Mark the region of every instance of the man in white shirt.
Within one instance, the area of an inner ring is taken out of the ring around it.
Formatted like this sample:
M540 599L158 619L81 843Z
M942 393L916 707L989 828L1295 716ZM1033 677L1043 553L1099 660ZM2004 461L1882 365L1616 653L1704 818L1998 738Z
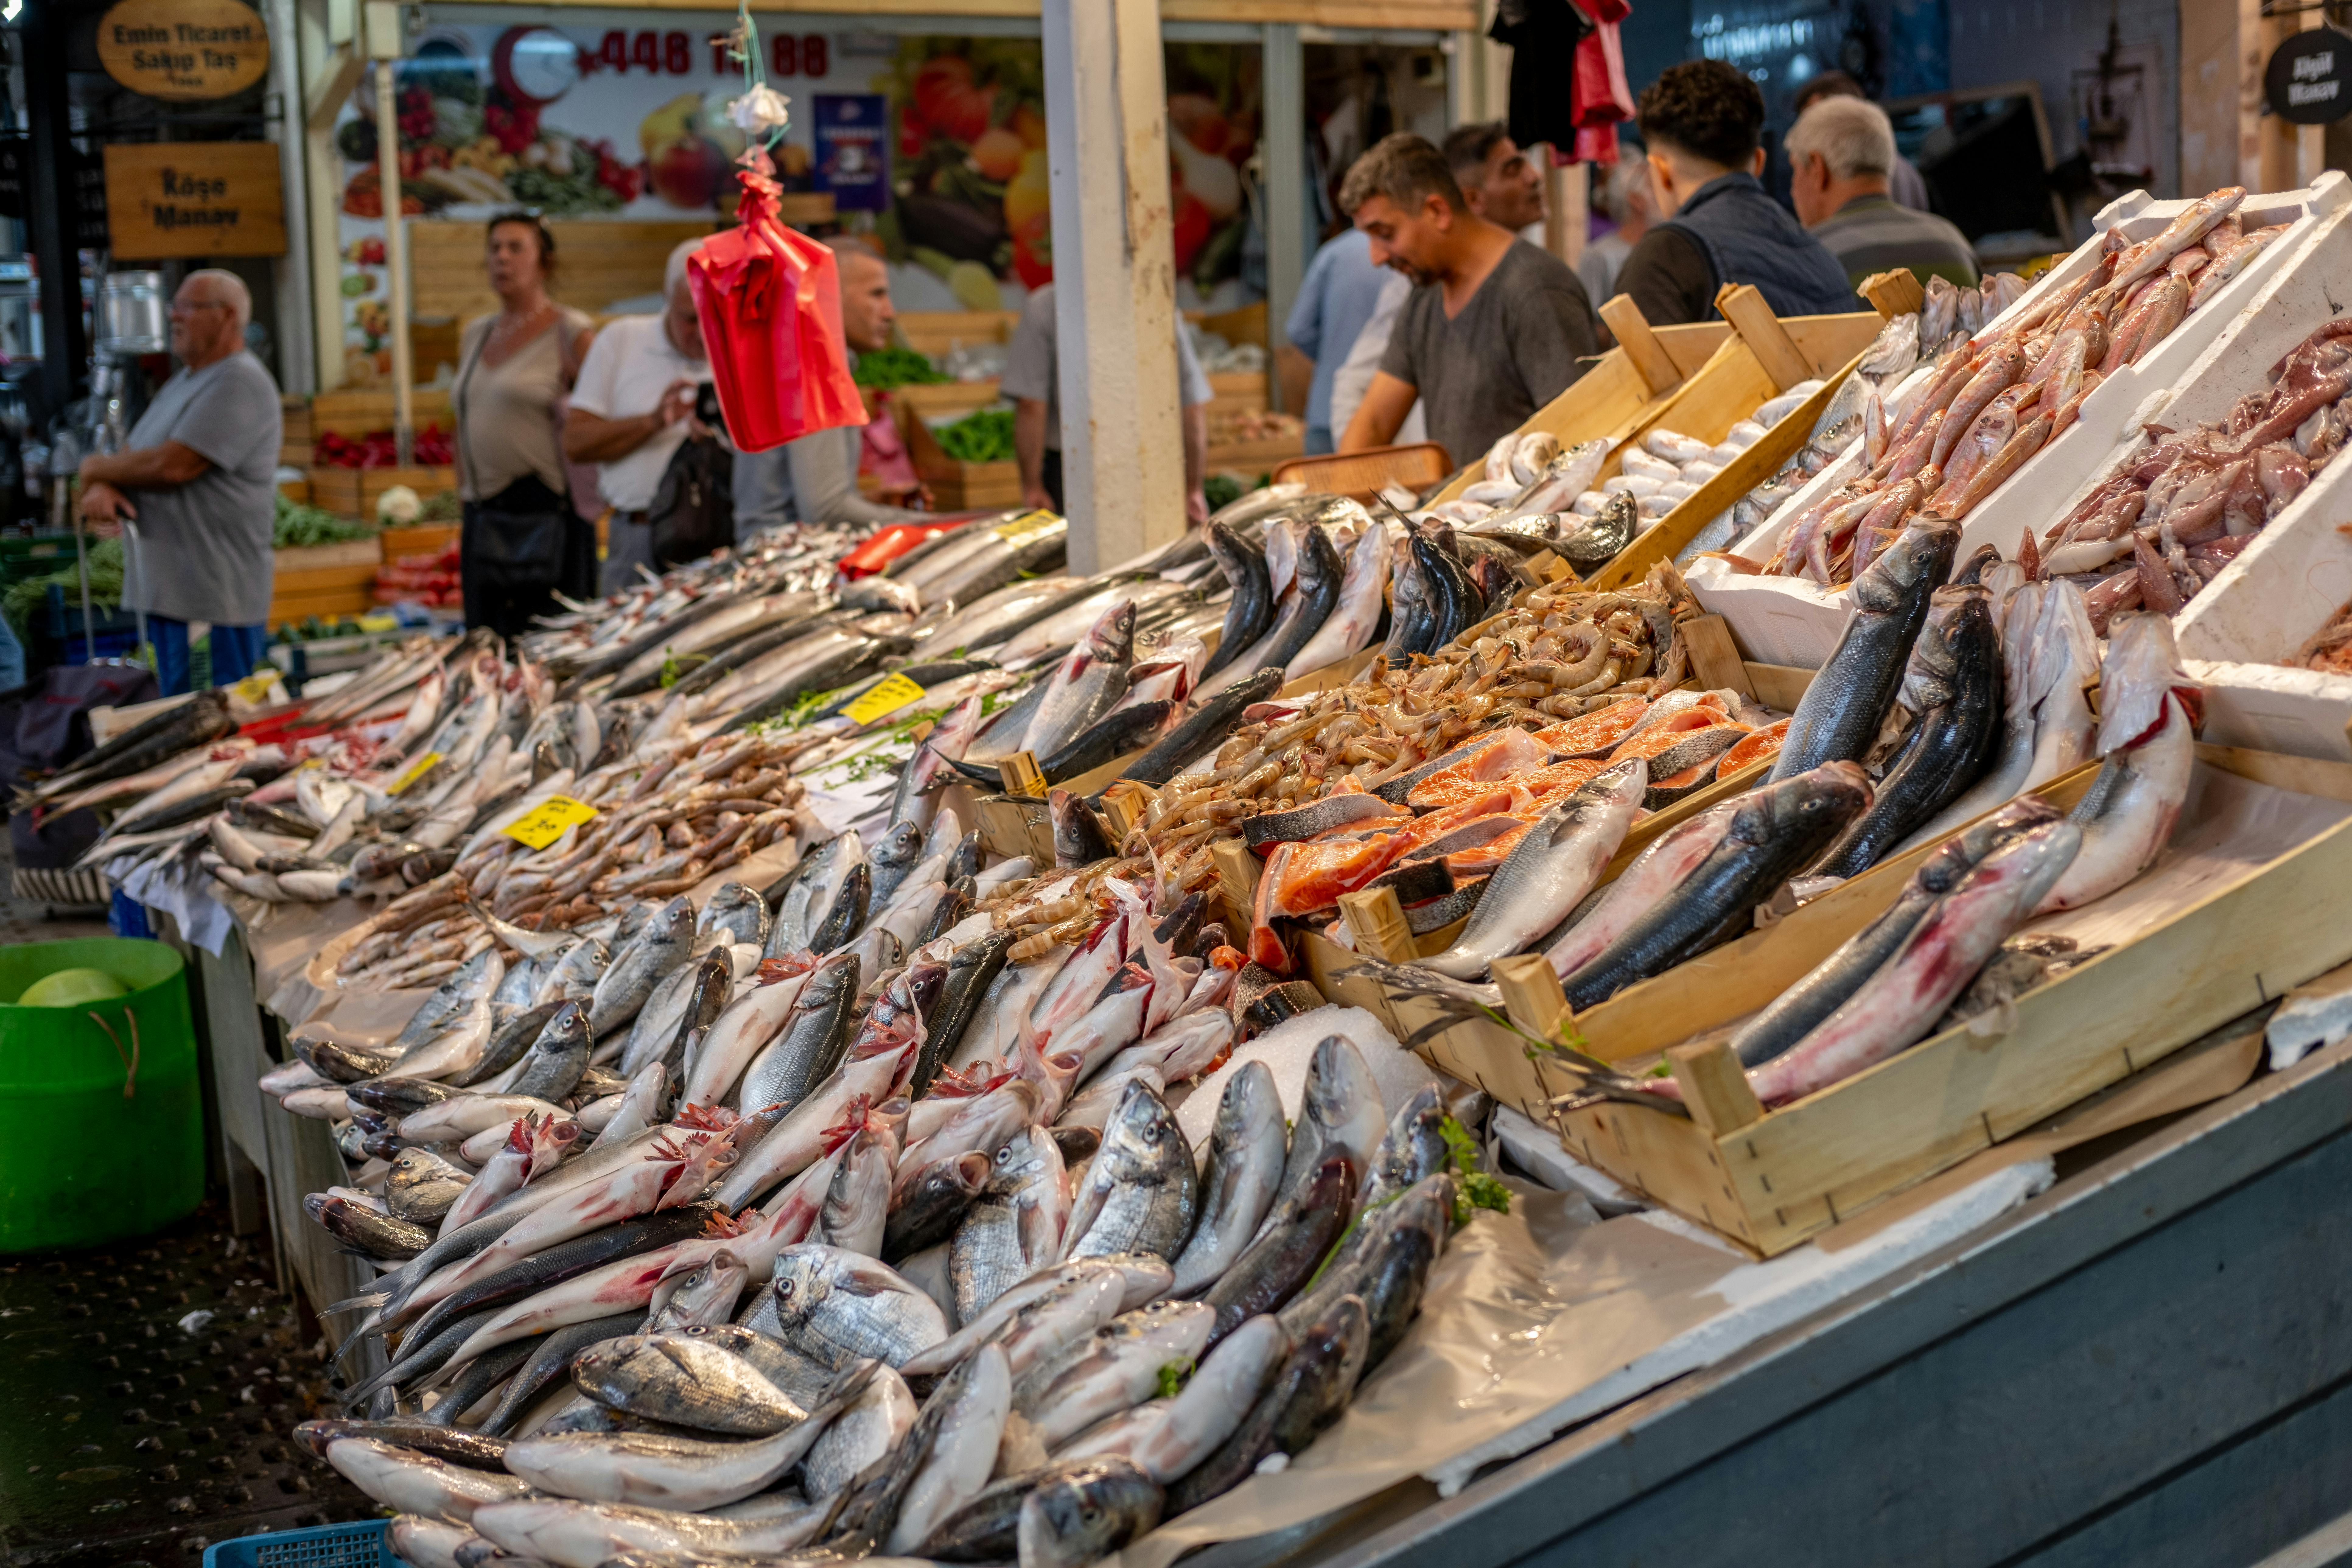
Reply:
M646 513L671 458L690 434L702 433L692 415L699 384L710 379L700 325L686 279L686 258L704 243L697 237L681 243L668 257L665 277L666 310L658 316L617 317L598 332L582 365L563 429L564 451L573 461L596 463L600 490L613 509L599 589L608 595L631 585L638 564L652 564L651 531Z

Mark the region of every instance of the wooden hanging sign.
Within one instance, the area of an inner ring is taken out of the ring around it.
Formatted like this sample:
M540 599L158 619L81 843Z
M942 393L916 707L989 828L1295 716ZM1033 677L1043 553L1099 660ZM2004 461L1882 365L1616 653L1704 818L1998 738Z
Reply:
M100 20L95 41L101 66L119 84L145 96L170 100L205 100L226 97L255 85L267 71L271 55L267 27L259 13L236 0L121 0Z
M103 149L111 254L116 260L283 255L287 249L279 146L271 141L110 144Z

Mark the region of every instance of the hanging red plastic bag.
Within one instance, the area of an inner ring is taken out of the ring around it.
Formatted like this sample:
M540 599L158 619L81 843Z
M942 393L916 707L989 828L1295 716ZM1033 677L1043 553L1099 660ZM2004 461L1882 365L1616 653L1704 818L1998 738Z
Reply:
M817 430L867 424L868 417L849 368L842 322L836 264L830 249L782 225L777 216L777 185L766 175L764 157L760 167L740 170L740 226L712 237L688 258L687 269L718 395L734 445L742 451L764 451Z

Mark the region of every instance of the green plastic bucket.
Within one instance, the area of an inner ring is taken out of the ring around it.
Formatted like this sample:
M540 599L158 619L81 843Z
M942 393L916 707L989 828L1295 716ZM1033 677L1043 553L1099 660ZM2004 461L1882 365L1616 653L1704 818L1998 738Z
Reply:
M205 1173L202 1101L193 1025L183 962L176 951L159 941L95 938L0 947L0 1253L84 1247L151 1232L194 1210L202 1197ZM128 995L85 1006L26 1008L13 1001L41 976L76 966L106 970L131 988Z

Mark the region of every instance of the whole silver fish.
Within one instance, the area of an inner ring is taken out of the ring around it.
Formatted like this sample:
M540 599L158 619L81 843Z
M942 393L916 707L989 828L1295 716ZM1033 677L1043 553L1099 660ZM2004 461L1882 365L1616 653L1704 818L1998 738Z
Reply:
M1048 1128L1034 1127L1005 1141L994 1153L994 1171L986 1188L963 1216L950 1244L949 1272L958 1322L971 1322L1012 1287L1059 1258L1073 1204L1069 1175L1058 1145Z
M467 1011L475 1001L493 995L504 980L504 965L494 947L466 961L457 970L447 975L410 1017L398 1034L383 1048L383 1054L396 1059L440 1034L447 1025Z
M574 1358L572 1378L583 1393L610 1408L703 1431L757 1436L770 1436L803 1421L807 1414L743 1358L709 1342L670 1334L633 1335L593 1347Z
M842 1150L820 1212L818 1236L823 1242L844 1250L878 1258L888 1214L893 1162L891 1142L862 1127Z
M1286 1154L1286 1132L1280 1097L1271 1070L1263 1061L1245 1064L1226 1081L1209 1142L1198 1222L1190 1241L1175 1260L1172 1292L1182 1297L1213 1284L1247 1247L1272 1209L1282 1181Z
M1452 948L1423 962L1441 973L1467 980L1482 977L1496 960L1517 952L1559 924L1594 886L1639 815L1650 776L1646 761L1636 758L1608 767L1551 809L1524 834L1489 879L1486 889Z
M730 882L719 889L705 905L696 922L694 944L698 952L718 944L749 943L762 947L772 926L772 917L764 898L741 883Z
M930 1536L939 1524L980 1493L994 1469L1011 1410L1012 1379L1002 1350L986 1344L948 1375L926 1404L908 1443L892 1515L878 1533L884 1552L909 1552Z
M1205 1302L1160 1302L1120 1316L1034 1368L1013 1388L1013 1409L1031 1423L1046 1449L1052 1449L1102 1419L1142 1403L1158 1391L1162 1368L1196 1361L1207 1346L1216 1314Z
M1160 1520L1166 1498L1162 1487L1129 1461L1108 1458L1066 1468L1042 1481L1023 1502L1016 1530L1017 1558L1025 1568L1086 1568L1150 1531Z
M1197 1209L1196 1166L1185 1136L1162 1100L1141 1083L1133 1083L1111 1117L1076 1197L1068 1229L1073 1239L1066 1255L1073 1259L1117 1253L1146 1252L1172 1259L1189 1238Z
M827 1366L839 1368L860 1357L873 1357L895 1367L948 1337L944 1315L929 1296L877 1259L821 1244L805 1243L785 1247L777 1255L772 1289L782 1340L787 1346Z
M1126 693L1136 616L1131 600L1124 600L1104 613L1086 637L1057 667L1024 734L1023 748L1041 756L1053 752L1108 713Z
M839 1425L874 1392L877 1368L870 1362L844 1373L832 1395L799 1424L757 1441L719 1441L648 1431L580 1432L538 1436L508 1444L504 1458L510 1472L543 1492L574 1500L673 1510L700 1510L724 1506L759 1491L812 1457Z
M1366 1171L1385 1133L1386 1122L1379 1085L1355 1046L1344 1037L1333 1035L1319 1042L1311 1058L1273 1213L1304 1191L1323 1162L1335 1154L1345 1155L1358 1172Z
M605 943L593 937L581 939L553 958L528 1001L532 1006L570 1000L586 1000L593 996L597 983L610 964L610 954Z
M696 910L690 899L682 894L670 900L627 947L616 954L591 997L588 1022L591 1037L600 1040L633 1019L645 1005L656 983L690 958Z
M1748 1073L1750 1083L1766 1105L1782 1104L1846 1078L1909 1047L1927 1035L1950 1003L2058 881L2083 844L2083 831L2071 823L2052 823L2034 829L1989 854L1932 909L1898 952L1833 1013L1793 1047Z
M800 1464L799 1478L803 1493L813 1501L823 1501L841 1492L908 1438L918 1415L918 1405L903 1378L897 1372L877 1363L866 1363L873 1371L861 1392L826 1426Z

